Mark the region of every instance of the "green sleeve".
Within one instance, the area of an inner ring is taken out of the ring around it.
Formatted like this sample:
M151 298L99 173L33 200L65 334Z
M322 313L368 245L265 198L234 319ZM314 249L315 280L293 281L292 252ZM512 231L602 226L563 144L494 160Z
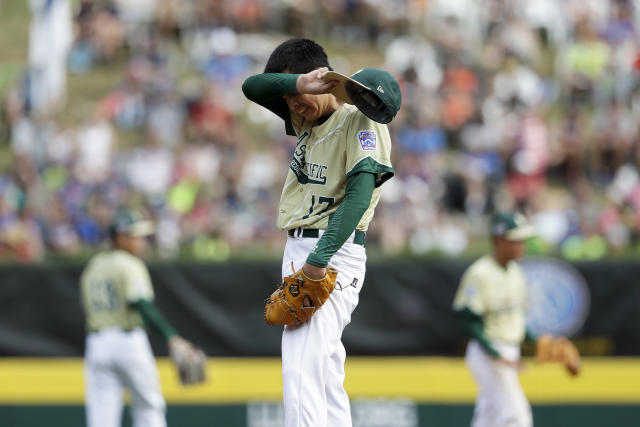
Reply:
M244 95L250 100L268 109L277 115L285 121L286 133L289 135L295 135L295 131L291 122L290 111L282 96L286 95L297 94L297 90L296 85L299 74L271 73L263 73L248 77L243 83L242 88Z
M463 320L465 329L468 334L479 342L488 354L495 358L501 357L499 353L491 344L484 332L484 325L481 317L476 314L468 308L455 311Z
M354 231L363 215L369 207L372 196L375 186L375 175L367 172L363 172L348 177L346 191L344 199L341 204L331 217L327 228L315 247L307 258L306 262L319 267L326 267L331 257L335 254Z
M140 312L140 313L146 326L149 328L153 328L167 339L171 338L173 336L177 335L177 333L151 300L141 299L131 304Z

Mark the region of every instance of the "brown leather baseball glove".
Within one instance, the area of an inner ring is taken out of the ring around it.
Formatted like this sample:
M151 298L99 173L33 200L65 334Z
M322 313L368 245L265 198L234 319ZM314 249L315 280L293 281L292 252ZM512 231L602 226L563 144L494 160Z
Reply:
M570 340L564 337L553 337L548 334L543 334L538 339L536 343L536 360L541 363L550 362L561 363L573 377L580 373L581 361L578 350Z
M335 287L335 283L338 272L334 269L328 268L324 277L316 280L307 277L301 269L284 278L282 283L265 302L264 317L266 323L272 325L276 324L289 325L299 325L309 320L318 308L324 304Z

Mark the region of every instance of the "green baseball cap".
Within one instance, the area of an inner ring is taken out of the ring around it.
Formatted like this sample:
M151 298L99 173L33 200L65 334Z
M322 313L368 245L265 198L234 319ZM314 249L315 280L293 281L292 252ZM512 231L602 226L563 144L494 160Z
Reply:
M111 226L114 232L139 237L143 237L148 236L154 233L154 226L152 222L145 219L143 215L138 211L130 209L125 209L117 212Z
M333 71L327 72L324 76L325 82L336 80L340 83L331 91L339 100L356 106L361 112L374 121L385 124L391 122L396 115L401 105L401 93L399 84L396 78L387 71L373 68L365 68L349 76Z
M503 237L507 240L514 241L520 241L525 240L534 236L535 232L533 225L528 222L523 214L516 212L497 212L492 215L490 222L492 236L497 237Z

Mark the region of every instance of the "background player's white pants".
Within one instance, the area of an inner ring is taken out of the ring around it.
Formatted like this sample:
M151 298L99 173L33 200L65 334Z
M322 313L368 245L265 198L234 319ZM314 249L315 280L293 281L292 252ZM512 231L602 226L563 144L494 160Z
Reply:
M343 386L345 374L344 369L346 353L341 340L342 331L350 321L352 313L358 302L358 295L363 283L365 272L366 255L364 246L349 243L350 239L332 258L329 266L335 268L338 272L336 287L328 300L314 315L309 322L297 327L286 326L283 331L282 344L283 395L286 427L348 427L352 426L349 399ZM297 271L303 266L308 255L319 239L312 238L297 238L289 237L285 249L282 268L282 277L291 274L291 261Z
M84 368L87 427L120 427L123 404L123 389L128 388L132 394L131 411L134 427L165 427L165 403L161 392L158 372L146 333L141 328L128 332L115 328L110 328L87 335Z
M533 423L530 405L523 391L519 381L517 370L491 358L476 340L471 340L467 347L465 359L467 365L470 369L478 388L478 392L471 427L531 427ZM498 343L492 343L501 356L509 360L520 360L520 346Z

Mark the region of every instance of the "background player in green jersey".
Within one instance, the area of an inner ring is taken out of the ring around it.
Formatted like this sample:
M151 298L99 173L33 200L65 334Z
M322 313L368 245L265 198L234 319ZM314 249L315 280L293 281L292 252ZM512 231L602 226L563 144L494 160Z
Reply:
M338 271L335 290L309 321L299 326L284 326L282 341L283 394L286 426L333 427L351 426L349 399L343 387L346 352L341 341L342 331L350 321L364 279L366 256L364 245L365 234L380 196L380 186L394 175L390 159L391 141L386 125L373 121L354 106L343 102L332 93L344 83L325 79L326 72L330 69L328 59L322 47L309 39L291 39L282 43L272 52L263 73L249 77L242 86L247 98L269 109L283 119L287 134L297 136L298 142L289 165L278 209L278 225L288 236L282 263L282 277L302 268L305 274L312 278L324 277L328 266ZM400 91L398 83L390 74L380 70L366 69L351 76L360 84L380 94L382 101L378 106L390 112L386 116L390 121L400 107Z
M476 427L532 427L531 408L519 382L518 373L521 369L520 346L525 337L535 339L526 328L526 286L524 274L515 260L523 256L525 240L533 235L533 228L521 213L495 213L491 218L491 233L493 245L493 253L476 260L464 273L453 304L454 309L464 320L466 329L472 338L467 347L465 360L479 388L471 426Z
M92 427L116 427L121 425L124 388L131 391L131 412L134 427L165 427L165 402L161 392L158 373L147 336L143 328L145 323L163 335L167 340L171 352L191 344L180 337L154 305L154 294L148 270L139 256L146 250L146 237L153 232L153 223L144 220L140 214L132 211L124 211L119 213L114 224L109 228L114 248L98 254L91 259L81 277L81 298L86 317L85 390L87 426Z

